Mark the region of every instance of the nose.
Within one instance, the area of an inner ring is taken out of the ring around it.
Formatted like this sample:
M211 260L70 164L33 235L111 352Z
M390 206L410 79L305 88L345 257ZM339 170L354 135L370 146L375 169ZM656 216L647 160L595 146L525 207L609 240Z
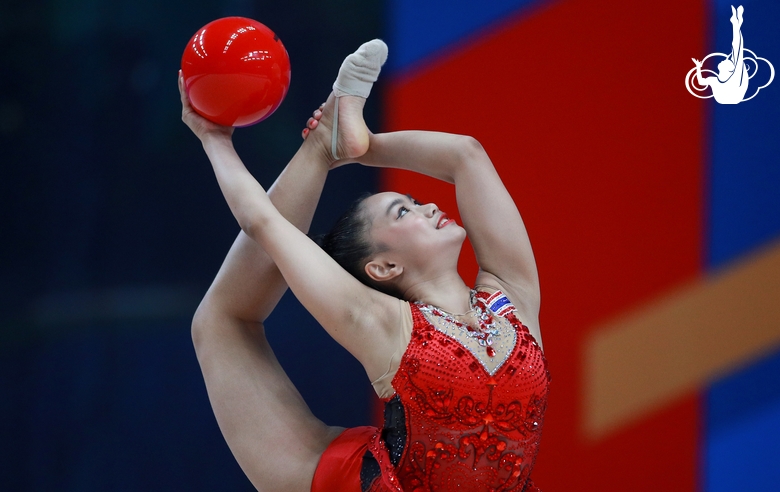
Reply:
M424 213L426 217L433 217L438 211L439 210L435 203L428 203L424 205L423 204L424 209Z

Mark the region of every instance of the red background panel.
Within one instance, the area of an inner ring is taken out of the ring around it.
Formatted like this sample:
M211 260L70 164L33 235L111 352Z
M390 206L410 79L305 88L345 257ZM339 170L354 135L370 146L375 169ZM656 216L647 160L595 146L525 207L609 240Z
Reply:
M684 80L693 56L705 52L706 2L689 3L682 7L667 2L557 1L527 17L513 19L421 71L395 78L386 92L385 130L426 129L474 135L483 143L525 219L537 257L542 284L542 332L553 381L542 446L534 476L545 491L598 490L692 490L696 489L699 403L695 394L632 426L596 442L587 441L581 430L581 344L591 327L702 273L704 125L702 106L685 91ZM433 201L450 214L456 210L451 186L399 171L385 172L382 187L412 194L420 201ZM472 254L466 254L461 268L469 282L477 271Z

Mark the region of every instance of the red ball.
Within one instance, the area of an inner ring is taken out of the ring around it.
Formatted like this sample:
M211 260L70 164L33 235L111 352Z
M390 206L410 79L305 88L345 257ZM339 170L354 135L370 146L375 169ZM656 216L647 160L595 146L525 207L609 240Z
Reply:
M259 122L271 115L281 104L289 88L291 72L288 54L279 38L262 23L244 17L226 17L214 21L201 28L191 39L183 54L181 65L185 88L193 108L200 115L216 123L227 126L248 126Z

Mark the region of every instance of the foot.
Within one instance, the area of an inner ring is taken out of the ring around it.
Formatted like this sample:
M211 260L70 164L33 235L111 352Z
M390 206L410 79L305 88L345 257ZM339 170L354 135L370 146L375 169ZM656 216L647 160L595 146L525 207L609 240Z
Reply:
M307 127L303 131L303 136L306 144L315 145L324 157L331 165L359 158L367 152L369 145L369 131L363 117L363 108L367 99L356 96L344 96L337 98L332 92L326 102L320 109L316 110L307 123ZM332 155L331 140L334 112L337 102L339 106L339 119L337 131L337 158Z
M323 138L330 138L329 152L331 164L356 159L367 152L369 144L369 131L363 118L363 107L373 85L387 57L387 46L380 40L375 39L362 45L345 59L340 68L338 76L333 86L333 91L320 111L319 118L316 112L307 124L308 132L304 129L305 137L321 145ZM315 128L323 128L315 133Z
M322 112L326 103L322 103L318 109L314 111L312 117L309 118L306 124L306 126L302 131L302 138L305 140L308 136L311 130L313 130L317 127L322 116Z
M740 5L737 9L731 6L732 14L730 21L733 25L740 28L743 22L743 17L744 7Z
M334 92L337 97L346 96L358 96L364 98L369 96L371 89L379 74L382 66L386 62L388 49L386 44L377 38L361 45L356 51L348 56L341 65L337 78L333 85Z

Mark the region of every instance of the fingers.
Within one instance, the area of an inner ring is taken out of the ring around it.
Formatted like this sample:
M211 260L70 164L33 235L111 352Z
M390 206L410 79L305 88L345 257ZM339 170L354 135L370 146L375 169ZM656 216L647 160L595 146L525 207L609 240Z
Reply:
M182 99L185 99L186 92L185 92L182 72L183 71L179 70L178 75L178 80L177 78L179 92Z
M178 86L183 109L183 112L191 110L191 105L187 94L184 85L183 75L181 70L179 70L178 81Z

